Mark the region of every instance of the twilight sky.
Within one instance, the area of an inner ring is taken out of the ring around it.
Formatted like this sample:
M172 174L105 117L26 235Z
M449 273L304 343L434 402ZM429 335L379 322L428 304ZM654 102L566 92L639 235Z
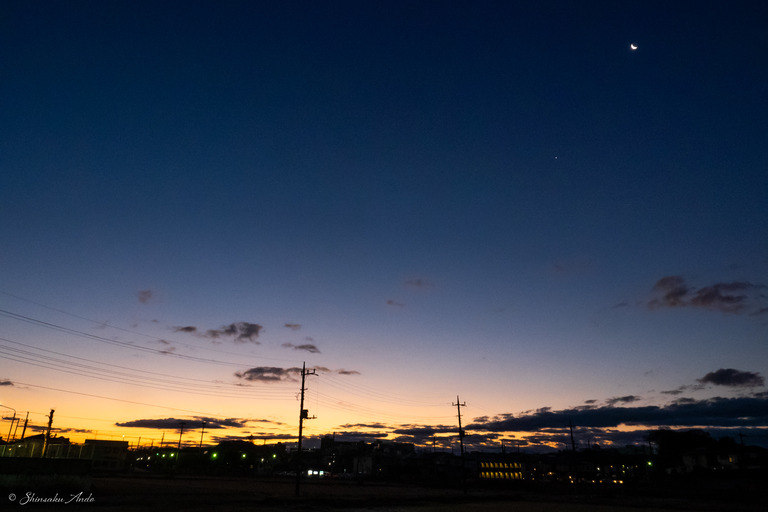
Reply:
M450 447L455 441L457 394L473 449L517 442L524 447L562 446L564 429L573 421L579 442L630 443L651 427L703 427L720 434L746 433L750 442L768 445L768 31L768 5L761 2L486 2L6 1L0 7L0 372L1 436L6 439L14 408L37 431L53 407L57 432L75 440L96 437L156 443L187 420L187 442L198 441L203 420L208 441L250 435L268 442L296 439L298 372L304 362L319 373L307 380L308 437L330 433L362 439L387 438Z

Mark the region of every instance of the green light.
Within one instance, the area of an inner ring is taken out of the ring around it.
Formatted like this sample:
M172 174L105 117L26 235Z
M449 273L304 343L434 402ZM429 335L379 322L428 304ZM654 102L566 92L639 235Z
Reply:
M214 452L212 455L212 458L215 459L217 458L217 453Z
M244 452L241 457L242 457L244 460L247 456Z

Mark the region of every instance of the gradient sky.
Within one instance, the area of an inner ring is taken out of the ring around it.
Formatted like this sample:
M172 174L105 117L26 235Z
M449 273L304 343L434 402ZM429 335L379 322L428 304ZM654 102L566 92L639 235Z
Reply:
M307 384L307 436L338 435L454 444L458 394L473 448L496 446L503 439L527 446L560 441L570 419L581 442L632 442L649 427L705 427L719 434L741 432L753 443L768 444L768 146L768 4L753 2L279 2L5 1L0 7L0 402L40 428L53 407L58 435L152 441L175 436L179 420L189 421L188 443L200 438L195 424L208 421L209 440L252 435L268 442L296 439L298 418L298 367L318 368ZM7 436L12 411L3 408L0 436Z

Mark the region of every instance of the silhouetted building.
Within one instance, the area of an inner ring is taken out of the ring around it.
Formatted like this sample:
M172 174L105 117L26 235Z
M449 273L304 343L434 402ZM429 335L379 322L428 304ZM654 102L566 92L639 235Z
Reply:
M129 442L125 441L118 441L89 439L85 441L84 447L85 457L92 461L92 469L98 471L120 471L126 468Z

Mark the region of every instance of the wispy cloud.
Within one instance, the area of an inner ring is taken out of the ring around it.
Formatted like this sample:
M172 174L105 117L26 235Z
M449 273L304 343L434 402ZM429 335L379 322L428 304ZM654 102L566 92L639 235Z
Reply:
M699 390L704 389L705 386L701 384L694 385L684 385L672 390L664 390L659 393L674 396L676 396L689 391L695 391Z
M351 370L339 369L332 372L335 373L339 375L360 375L360 372L355 370Z
M690 290L685 283L684 279L679 276L667 276L658 280L652 290L661 296L650 301L649 306L653 307L662 306L675 307L685 305L684 299Z
M176 429L180 429L183 422L185 430L191 430L203 427L203 422L206 430L230 428L244 428L247 424L249 420L231 418L223 419L199 416L190 418L138 419L114 424L119 427L125 427L155 429L167 430Z
M269 383L287 381L297 381L297 375L301 375L301 368L295 367L290 368L270 367L263 366L261 367L254 367L242 372L235 372L235 376L240 379L253 382L264 382Z
M764 298L759 290L766 289L765 285L752 283L745 281L721 282L699 288L689 286L682 276L667 276L658 280L652 289L655 295L647 304L652 309L664 307L686 307L699 308L736 314L748 313L754 315L768 311L768 308L762 307L758 304Z
M296 345L292 343L283 343L281 346L285 348L292 348L296 350L306 351L312 353L320 353L320 350L313 344L306 344Z
M297 436L290 434L278 434L266 432L259 432L248 435L223 435L219 436L215 435L211 436L211 442L218 443L232 441L247 441L251 442L256 440L271 441L278 441L295 440Z
M334 437L336 441L351 442L373 442L387 438L388 434L385 432L365 432L353 431L349 432L343 431L334 431ZM312 436L307 436L308 439L320 440L327 435L325 433Z
M192 325L184 326L176 326L172 327L173 331L194 334L206 338L216 340L227 337L231 338L237 343L243 343L250 342L256 344L261 344L257 339L263 328L260 324L245 322L237 322L222 326L218 329L210 329L204 330Z
M14 384L12 381L5 379L1 380L0 381L0 386L14 386Z
M387 305L398 307L404 307L404 304L400 303L390 299L391 300L387 300Z
M726 369L722 368L712 372L708 373L702 378L697 381L703 384L710 384L733 387L757 387L766 385L764 379L759 373L746 371L742 371L731 368Z
M418 288L428 288L433 286L432 282L426 279L422 278L413 278L405 281L405 285L409 287Z
M285 323L284 326L285 327L292 330L297 331L301 329L301 324L293 323Z
M206 331L206 335L212 338L216 338L224 336L232 336L236 342L243 343L247 341L254 343L259 343L256 339L264 327L258 324L246 322L238 322L223 326L217 330L210 330Z
M149 303L153 296L154 295L152 290L148 289L146 290L141 290L137 292L137 297L140 303L144 304Z
M344 429L385 429L389 427L385 424L379 423L357 423L355 424L344 424L339 426L339 428Z
M635 395L626 395L628 396L616 397L606 400L607 405L615 405L618 403L631 403L642 399Z
M245 381L270 383L288 381L292 382L297 381L301 373L301 368L296 367L286 368L262 366L253 368L240 372L235 372L234 376ZM321 366L314 366L308 370L314 370L318 372L339 375L361 375L357 370L336 369L336 370Z
M412 436L430 437L437 434L456 433L457 431L457 427L451 426L423 426L413 425L409 426L405 425L392 431L394 434Z
M342 375L360 375L360 372L355 370L336 369L332 369L322 366L315 366L312 368L319 372Z

